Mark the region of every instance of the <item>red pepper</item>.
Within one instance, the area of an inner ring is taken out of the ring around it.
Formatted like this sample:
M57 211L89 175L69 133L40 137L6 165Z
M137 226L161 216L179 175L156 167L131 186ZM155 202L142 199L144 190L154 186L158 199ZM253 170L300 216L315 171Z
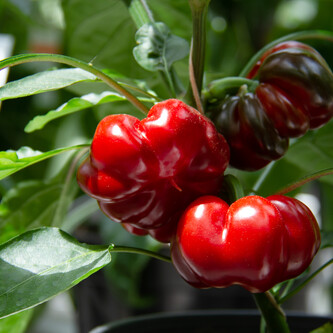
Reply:
M230 158L230 163L233 167L250 171L259 169L265 166L271 161L279 158L284 155L288 147L288 139L282 137L275 128L256 95L249 93L245 93L241 92L239 96L234 96L226 99L221 106L220 112L215 119L215 123L218 129L225 137L229 143L231 155Z
M320 234L318 225L315 218L307 206L296 199L279 195L275 195L270 197L250 196L239 199L230 206L218 197L210 196L201 197L192 203L183 214L178 226L177 233L172 242L172 257L174 265L182 277L193 286L200 288L216 287L221 288L237 284L254 293L264 292L271 288L278 283L295 277L302 273L310 264L320 245Z
M253 78L256 76L259 69L263 63L266 58L271 54L272 54L281 50L293 48L308 50L312 51L310 52L316 52L320 57L319 53L312 48L306 44L296 41L285 41L287 42L282 42L274 46L266 51L252 68L246 77L249 78Z
M308 130L317 128L328 122L333 117L333 75L328 65L318 52L309 46L295 41L289 41L275 46L267 51L251 70L247 77L249 79L257 79L259 84L254 91L247 92L241 87L237 96L228 97L221 102L219 106L214 105L209 107L214 111L214 120L218 129L225 137L231 147L231 157L230 164L237 168L251 171L260 169L271 161L282 157L287 150L289 139L304 135Z
M172 233L169 226L175 226L180 215L190 202L199 197L206 194L217 194L221 185L223 174L229 162L229 148L223 136L217 132L212 122L196 110L178 100L170 99L152 107L146 118L141 121L131 115L109 115L99 123L94 136L91 147L90 157L83 162L78 171L77 178L79 184L83 191L97 200L102 211L114 221L127 224L127 229L136 233L136 228L143 229L158 239L168 241Z
M309 46L298 42L286 42L276 46L277 51L274 51L270 54L262 58L262 65L258 68L257 76L260 82L268 85L272 85L272 89L281 89L292 105L301 110L309 120L309 129L317 128L323 125L333 117L333 75L328 65L318 52ZM276 109L276 113L280 112Z

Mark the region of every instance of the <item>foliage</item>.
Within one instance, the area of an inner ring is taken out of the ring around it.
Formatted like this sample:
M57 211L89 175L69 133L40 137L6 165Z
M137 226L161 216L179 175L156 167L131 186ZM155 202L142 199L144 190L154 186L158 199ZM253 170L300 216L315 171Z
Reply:
M131 303L137 305L148 304L149 300L142 298L134 278L141 274L148 261L146 257L132 263L127 271L118 258L110 266L112 245L96 246L79 243L72 235L77 227L85 224L98 209L95 201L83 199L75 180L76 166L86 152L97 123L106 114L125 113L143 117L142 111L148 110L155 102L176 96L195 106L191 96L190 73L188 64L192 31L192 15L188 1L167 0L163 1L117 0L96 1L84 0L51 1L53 10L46 10L44 1L23 1L3 0L0 5L1 33L12 33L16 39L15 54L28 54L30 61L15 57L0 62L1 67L11 66L10 81L0 89L1 113L0 192L2 196L0 207L0 315L0 332L24 332L32 315L32 310L24 311L70 288L108 264L108 274ZM301 38L318 49L332 69L333 65L333 46L331 33L313 33L314 29L332 30L331 14L332 2L322 0L313 0L308 16L299 17L292 7L298 1L227 1L211 0L208 14L205 71L203 86L207 87L213 79L239 74L254 53L273 40L292 33L308 30ZM263 196L271 195L304 178L314 180L321 194L323 248L332 247L333 218L332 214L333 120L324 126L292 141L285 156L257 172L245 172L230 168L226 172L237 177L247 193L257 193ZM43 60L37 44L29 43L29 36L37 32L43 38L53 36L53 49L65 56L53 55ZM97 222L106 243L118 242L116 230L105 236L104 219L99 217ZM125 245L142 247L158 252L159 246L143 238ZM121 272L131 277L131 284L123 285ZM311 177L318 173L323 177Z
M42 228L28 231L12 239L0 247L1 289L1 301L0 316L4 317L39 304L61 292L67 290L110 262L111 258L107 245L105 247L79 244L74 238L56 228Z

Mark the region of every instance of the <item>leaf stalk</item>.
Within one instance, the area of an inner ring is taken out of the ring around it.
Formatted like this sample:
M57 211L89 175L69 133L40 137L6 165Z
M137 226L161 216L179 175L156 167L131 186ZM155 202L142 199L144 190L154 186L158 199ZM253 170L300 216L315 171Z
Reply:
M14 56L6 59L0 62L0 70L6 67L12 67L20 64L32 62L52 62L59 63L82 69L94 75L122 95L134 106L146 115L149 111L149 109L127 90L119 84L108 75L104 73L100 70L91 64L68 56L56 54L48 54L26 54Z
M114 252L123 253L131 253L144 255L149 256L156 259L166 262L171 263L171 258L152 251L131 247L121 246L117 246L113 244L111 244L109 248L109 251L110 253Z

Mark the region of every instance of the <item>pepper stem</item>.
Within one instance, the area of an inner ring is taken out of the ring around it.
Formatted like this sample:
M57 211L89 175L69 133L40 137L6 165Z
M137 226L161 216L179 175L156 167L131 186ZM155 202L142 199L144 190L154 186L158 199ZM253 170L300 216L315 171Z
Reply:
M192 95L196 105L197 110L202 114L204 114L204 112L201 100L201 95L198 89L193 63L193 57L192 59L193 49L193 42L192 40L191 47L189 63L189 73L190 83L192 90Z
M259 83L257 80L248 79L243 77L224 77L226 78L219 79L211 82L208 86L203 92L204 99L212 103L217 100L222 100L229 94L236 94L241 86L246 85L249 92L254 92Z
M287 323L285 315L273 296L269 291L264 293L257 293L253 294L256 303L264 319L269 333L291 333Z

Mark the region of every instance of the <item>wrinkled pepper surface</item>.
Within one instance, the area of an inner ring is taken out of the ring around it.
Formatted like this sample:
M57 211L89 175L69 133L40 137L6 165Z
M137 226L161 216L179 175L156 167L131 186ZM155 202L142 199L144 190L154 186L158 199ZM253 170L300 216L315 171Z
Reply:
M310 264L320 245L320 231L315 217L306 205L296 199L280 195L274 195L269 197L251 196L244 197L229 205L220 198L213 196L205 196L198 199L189 206L182 216L178 226L177 233L172 242L172 257L174 265L184 280L193 286L199 288L223 288L232 285L240 285L251 292L255 293L267 291L278 283L295 277L302 273Z
M291 41L279 44L266 52L250 71L247 78L259 80L259 85L251 92L246 91L246 87L241 87L237 96L230 96L221 102L214 119L218 129L224 135L230 146L231 152L230 164L237 168L247 170L257 170L267 165L270 161L278 159L284 155L288 147L289 139L304 135L308 130L317 128L328 122L333 117L333 75L328 65L318 52L309 46L299 42Z
M229 161L229 148L223 136L218 133L213 123L193 108L176 99L170 99L153 106L145 119L141 120L129 115L120 114L107 116L99 123L92 141L90 155L80 166L77 175L78 182L83 191L97 200L102 211L114 221L123 223L126 229L135 234L143 234L148 233L162 242L168 242L184 209L195 199L206 194L217 194L221 186L223 175Z

